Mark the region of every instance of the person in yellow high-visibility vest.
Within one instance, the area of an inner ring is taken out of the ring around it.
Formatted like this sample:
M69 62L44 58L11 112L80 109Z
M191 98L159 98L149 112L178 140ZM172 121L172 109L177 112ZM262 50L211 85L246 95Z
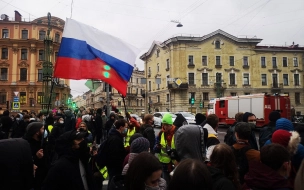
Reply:
M124 145L125 149L129 152L130 148L130 143L129 145L130 137L134 135L136 131L136 127L135 129L134 125L130 124L129 123L128 127L129 125L127 133L125 137Z
M170 113L166 113L163 117L162 122L162 129L159 133L156 139L156 143L155 150L158 154L158 158L161 163L162 163L163 167L163 177L169 184L170 178L170 172L173 170L172 161L170 157L167 152L173 149L175 149L174 138L175 126L173 125L172 116Z

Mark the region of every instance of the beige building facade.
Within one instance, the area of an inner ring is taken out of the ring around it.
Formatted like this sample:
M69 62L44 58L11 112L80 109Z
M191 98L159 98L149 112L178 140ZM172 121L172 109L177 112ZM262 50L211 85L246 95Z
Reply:
M24 110L35 111L37 112L42 109L43 97L44 97L42 84L43 80L42 66L45 58L44 47L44 39L47 35L48 23L47 17L41 17L29 22L22 21L22 17L18 11L15 11L15 16L14 20L9 19L5 14L4 17L0 22L0 33L1 31L0 46L1 51L0 58L0 106L2 109L6 109L8 103L10 110L15 111ZM52 29L50 35L53 40L51 60L54 66L60 44L64 25L65 22L61 19L56 17L52 17L51 22ZM57 83L54 88L54 92L52 104L54 107L56 99L65 105L70 95L70 81L63 79L56 79ZM20 102L20 109L13 109L12 104L14 100Z
M304 48L294 44L287 46L263 46L257 45L263 40L256 38L239 38L220 30L218 30L202 37L195 37L179 36L171 38L163 42L154 42L148 52L139 57L145 62L146 77L147 103L149 103L151 112L160 111L167 111L176 112L180 111L205 112L207 108L209 100L217 97L232 96L259 93L280 93L289 94L291 101L291 105L295 106L296 111L300 111L304 114L303 81L303 60ZM195 103L191 106L189 99L195 98ZM148 112L149 105L145 108Z

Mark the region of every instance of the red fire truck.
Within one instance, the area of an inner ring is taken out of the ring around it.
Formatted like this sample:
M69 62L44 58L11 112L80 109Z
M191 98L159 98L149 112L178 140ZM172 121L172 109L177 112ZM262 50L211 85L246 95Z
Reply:
M269 122L268 116L271 112L275 110L280 112L282 117L289 119L291 118L290 111L290 100L288 95L284 94L276 94L272 95L264 94L254 94L250 95L246 95L216 98L209 101L207 115L212 114L216 114L219 118L219 125L232 125L235 121L235 114L239 112L244 112L242 113L249 112L254 113L257 119L256 126L261 127Z

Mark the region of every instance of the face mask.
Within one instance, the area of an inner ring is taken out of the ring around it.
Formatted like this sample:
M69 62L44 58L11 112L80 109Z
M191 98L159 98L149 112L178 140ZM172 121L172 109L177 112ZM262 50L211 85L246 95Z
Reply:
M126 134L128 130L128 128L125 128L123 132L122 133L122 134Z
M145 185L145 190L159 190L160 189L159 186L151 187L152 186Z
M256 125L256 121L252 121L254 122L247 122L252 124L255 125Z
M16 118L16 121L19 121L20 119L21 118Z
M63 124L65 122L63 121L59 121L60 124Z
M44 130L44 137L45 139L48 135L48 134L47 130Z

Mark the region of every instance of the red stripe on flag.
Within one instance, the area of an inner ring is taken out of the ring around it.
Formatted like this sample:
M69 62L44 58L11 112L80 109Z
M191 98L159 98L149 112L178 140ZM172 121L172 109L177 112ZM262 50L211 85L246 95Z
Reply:
M80 80L81 79L91 79L100 80L109 84L124 96L126 96L127 86L128 81L123 80L117 72L103 61L101 59L85 60L80 60L71 58L57 57L57 61L55 66L54 77L60 78Z

